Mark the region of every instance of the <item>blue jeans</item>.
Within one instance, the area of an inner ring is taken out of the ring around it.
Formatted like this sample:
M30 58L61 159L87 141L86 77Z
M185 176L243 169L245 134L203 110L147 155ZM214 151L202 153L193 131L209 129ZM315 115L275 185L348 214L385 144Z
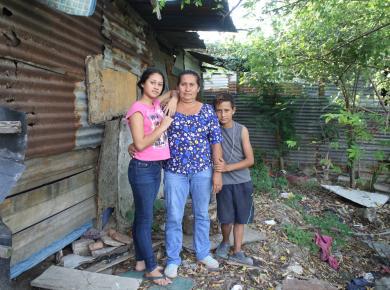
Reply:
M135 213L132 231L136 258L137 261L145 261L146 271L150 272L154 270L157 266L156 260L153 252L151 235L153 219L153 207L159 188L161 180L161 161L143 161L135 159L131 159L128 170L128 177L133 193L135 209Z
M193 243L197 259L201 260L208 256L210 251L210 242L209 238L210 222L208 211L212 188L212 168L196 173L187 175L177 174L165 170L164 181L165 202L167 214L166 227L166 240L167 264L181 265L180 253L182 248L182 240L183 236L182 229L182 222L184 210L188 195L191 191L194 220L194 228Z

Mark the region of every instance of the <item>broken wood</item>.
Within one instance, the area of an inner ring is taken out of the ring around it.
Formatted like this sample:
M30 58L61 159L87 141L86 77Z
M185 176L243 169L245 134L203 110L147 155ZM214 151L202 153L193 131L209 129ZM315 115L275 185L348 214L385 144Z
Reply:
M22 131L21 122L19 121L0 121L0 134L12 134L21 133Z
M109 262L106 260L100 262L89 267L83 270L85 271L98 273L103 271L109 268L125 261L129 259L134 257L134 254L130 254L128 253L124 255L117 258L110 262Z
M52 266L37 278L30 283L33 287L56 290L69 290L73 289L94 290L107 290L114 289L118 290L122 289L130 290L137 289L140 285L141 281L138 279L102 274L71 269L56 266Z

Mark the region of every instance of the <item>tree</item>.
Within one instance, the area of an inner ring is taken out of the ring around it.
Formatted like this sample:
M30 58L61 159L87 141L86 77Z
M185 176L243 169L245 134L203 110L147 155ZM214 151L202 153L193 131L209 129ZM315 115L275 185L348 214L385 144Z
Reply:
M242 58L248 70L243 76L245 80L253 85L261 87L282 81L299 79L312 82L333 83L339 88L338 102L340 106L340 111L326 116L328 121L335 120L340 126L344 128L347 142L347 156L350 179L350 186L355 187L356 165L361 153L358 141L371 139L366 123L366 117L369 113L375 116L384 117L388 125L390 104L387 100L389 92L389 82L388 73L390 65L389 61L390 37L390 13L388 1L384 0L355 1L351 0L270 0L266 7L266 11L273 19L273 28L275 32L272 37L266 38L259 32L254 32L245 45L245 52ZM367 112L360 104L361 97L358 91L358 85L363 82L372 86L377 93L377 98L381 104L382 112ZM248 0L245 5L251 10L257 1ZM226 45L231 49L235 46L241 46L240 42Z

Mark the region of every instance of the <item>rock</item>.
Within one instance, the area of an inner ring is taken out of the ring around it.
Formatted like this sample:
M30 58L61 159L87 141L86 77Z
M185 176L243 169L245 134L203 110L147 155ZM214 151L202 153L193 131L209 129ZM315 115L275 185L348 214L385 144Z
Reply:
M303 267L297 263L295 263L287 267L287 273L294 273L300 275L304 274L303 273Z
M72 248L73 254L83 256L89 256L90 254L89 245L94 243L94 240L90 239L82 239L84 238L72 242Z
M390 289L390 277L382 277L382 278L376 281L375 284L375 290L385 290Z
M370 208L358 208L357 211L359 215L360 216L365 220L371 223L375 222L377 219L376 208L372 207L368 207Z
M293 279L285 279L283 282L281 290L337 290L337 288L332 286L326 281L314 279L305 280Z

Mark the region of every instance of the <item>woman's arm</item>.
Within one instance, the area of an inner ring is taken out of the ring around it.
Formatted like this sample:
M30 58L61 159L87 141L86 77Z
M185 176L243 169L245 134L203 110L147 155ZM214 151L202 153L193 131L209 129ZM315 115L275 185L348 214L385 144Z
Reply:
M250 141L248 128L244 127L242 129L242 145L245 158L245 159L241 161L236 163L226 164L222 158L219 163L216 164L215 169L219 172L226 172L243 169L251 167L254 163L254 156L252 147Z
M137 151L141 151L150 146L158 139L159 139L162 133L167 130L169 126L173 120L171 117L167 116L162 120L160 126L157 127L151 134L147 135L144 134L144 118L140 112L135 112L129 119L129 124L133 139L134 145Z
M222 187L222 173L214 170L212 179L213 183L213 188L212 192L215 194L221 191ZM215 143L217 144L212 144L212 156L214 164L216 164L220 162L221 159L222 161L222 147L220 143Z

